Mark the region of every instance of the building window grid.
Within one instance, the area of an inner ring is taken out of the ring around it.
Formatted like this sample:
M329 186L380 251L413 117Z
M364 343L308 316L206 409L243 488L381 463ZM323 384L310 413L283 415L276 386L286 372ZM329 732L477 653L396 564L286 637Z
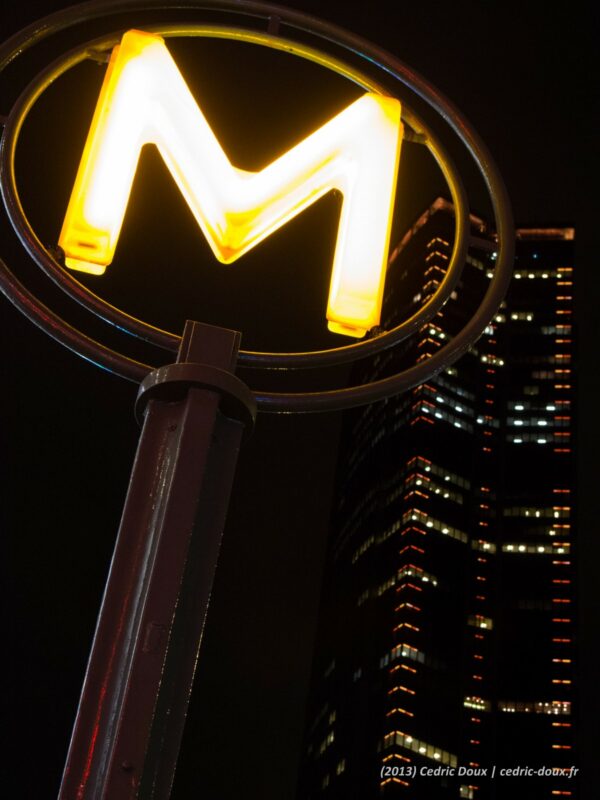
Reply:
M475 399L475 394L457 385L453 382L448 380L439 374L430 382L436 386L440 386L466 400L473 402ZM449 376L456 376L456 371L451 368L445 371Z
M487 426L485 427L500 428L500 423L498 419L490 415L481 415L481 414L477 416L476 421L477 424Z
M467 617L467 624L471 626L490 630L494 627L492 618L479 614L474 614Z
M421 394L438 404L442 406L447 406L458 413L470 417L474 417L474 411L471 405L463 400L458 400L440 391L428 383L421 387Z
M558 278L561 274L556 270L542 270L537 269L533 270L518 270L513 273L514 278L519 279L547 279Z
M394 499L397 495L406 490L413 487L418 487L429 492L433 496L438 496L456 503L462 505L464 501L463 494L452 490L448 487L447 482L443 485L434 480L425 473L422 474L417 472L407 479L401 488L392 493L389 499Z
M506 425L520 427L531 427L544 428L549 427L551 428L570 427L570 417L567 417L559 415L555 415L551 417L508 417Z
M320 757L325 751L327 749L332 745L335 740L335 732L332 730L327 733L327 734L320 744L318 750L317 757Z
M491 702L478 696L466 696L463 701L463 705L468 708L470 708L482 711L491 711Z
M545 445L555 443L565 443L565 440L570 440L571 436L570 431L566 432L547 433L545 432L540 436L541 432L533 433L528 432L515 434L510 434L506 436L506 441L513 444L530 444Z
M426 400L421 400L413 405L413 415L422 413L426 414L435 419L451 423L456 428L469 432L473 432L473 425L469 422L453 413L448 412Z
M570 713L570 704L565 701L552 701L552 704L539 702L534 704L525 704L533 707L531 708L522 709L520 706L519 709L515 708L509 708L510 703L504 704L508 707L504 708L500 708L500 702L497 706L503 711L520 711L524 710L542 714L563 714ZM570 427L570 421L569 417L556 419L556 416L550 421L548 420L549 424L540 426L541 427ZM479 545L481 544L481 549L484 549L484 545L492 545L494 550L488 549L486 546L485 549L489 552L495 552L496 547L493 543L487 542L484 540L474 540L470 543L473 549L480 549ZM483 704L483 710L489 710L489 708L485 708L487 703L488 707L490 702L475 698L465 698L465 705L467 705L467 699L473 700L477 703ZM554 326L560 334L565 334L570 333L570 326L560 326ZM561 399L554 402L557 407L561 404L568 404L571 402L568 400ZM563 542L559 543L554 542L554 547L560 546L561 548L569 545ZM415 656L409 656L405 654L410 651L406 650L402 653L402 657L407 658L413 658L413 660L418 660L413 657ZM553 561L553 564L561 565L570 563L565 561ZM540 552L539 546L528 545L525 547L535 547L535 552ZM533 425L537 425L537 418L534 417L531 423ZM571 360L569 359L562 359L562 354L557 354L556 358L563 360ZM570 369L562 372L558 371L561 374L570 374ZM393 494L395 498L398 494L398 490L394 490ZM415 477L411 481L411 485L417 485L415 482ZM505 516L519 516L519 514L511 514L509 513ZM408 488L409 481L405 481L405 488ZM561 641L567 641L567 637L561 637ZM507 424L513 424L513 420L509 419ZM559 710L567 707L568 705L569 711ZM507 546L508 545L504 545L501 549L506 550ZM520 549L513 552L524 552ZM521 548L523 545L517 545L515 546ZM571 621L569 620L557 620L555 621ZM416 652L420 652L415 649L416 648L411 648ZM553 660L558 663L558 658ZM564 663L565 660L561 660L561 664ZM427 486L423 485L423 488L428 488ZM530 552L534 552L534 550L527 550ZM406 645L402 645L402 647L409 647ZM521 706L524 704L520 703L517 705ZM552 548L548 548L549 553ZM547 706L550 706L550 710L548 710ZM549 411L554 409L546 409ZM395 530L399 529L395 526ZM408 575L412 574L409 571ZM388 538L386 536L381 538ZM571 723L564 723L565 725ZM566 383L564 387L567 387ZM559 387L563 388L563 386ZM421 514L424 512L420 512Z
M533 519L544 518L562 519L571 517L571 506L536 507L514 506L503 508L503 516L508 517L535 518Z
M570 552L570 544L567 542L553 542L550 544L545 545L526 543L507 543L502 545L502 552L516 554L556 555Z
M546 402L543 408L538 404L535 404L528 400L523 400L521 399L509 401L507 405L509 411L522 411L547 412L545 411L555 412L559 410L562 412L562 409L558 409L557 406L570 406L570 400L557 400L550 402Z
M406 511L401 518L402 524L406 524L409 522L417 522L425 526L425 528L438 531L445 535L464 543L469 543L469 536L463 531L442 521L432 517L418 509L414 508Z
M519 701L498 701L498 707L500 711L508 713L530 713L554 715L571 715L571 701L539 701L535 702Z
M397 576L397 580L400 581L408 577L413 577L418 578L421 582L430 584L435 587L438 585L438 581L436 577L417 566L412 564L408 564L401 567L398 571Z
M460 487L468 490L472 487L469 480L438 465L422 457L418 456L409 461L409 465L416 463L417 467L425 472L441 477L446 481L453 483Z
M497 547L495 543L485 540L481 539L471 540L471 545L472 549L483 552L490 553L496 553Z
M395 745L411 751L444 765L448 765L452 767L456 767L458 763L457 756L451 753L426 742L422 741L400 731L393 731L385 735L383 742L383 749L387 749Z
M413 646L406 643L399 643L393 647L391 651L380 658L380 668L384 668L394 661L400 659L406 659L420 663L426 663L426 657L424 653Z

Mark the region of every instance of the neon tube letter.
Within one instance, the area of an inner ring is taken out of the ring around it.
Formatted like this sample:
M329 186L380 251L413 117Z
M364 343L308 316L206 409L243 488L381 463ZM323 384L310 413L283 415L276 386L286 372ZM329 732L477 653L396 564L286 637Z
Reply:
M93 118L59 240L68 268L101 275L113 259L142 146L149 143L155 144L190 207L217 259L226 264L235 260L332 189L338 189L343 196L327 309L330 330L359 338L379 323L402 134L399 100L368 92L294 147L255 174L232 166L197 104L160 36L130 30L114 49Z

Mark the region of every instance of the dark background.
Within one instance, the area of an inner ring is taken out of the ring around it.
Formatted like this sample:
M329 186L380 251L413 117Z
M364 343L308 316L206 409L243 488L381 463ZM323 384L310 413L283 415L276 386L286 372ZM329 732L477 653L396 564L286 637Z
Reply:
M2 795L39 800L56 794L138 434L132 411L136 387L95 368L53 343L3 300L1 307L1 503L4 635ZM598 429L596 352L600 343L595 315L600 289L595 258L594 185L590 176L596 157L590 71L598 21L569 5L553 13L545 3L460 2L419 4L379 1L355 7L335 2L297 2L289 6L330 20L381 45L426 76L463 110L490 148L507 183L518 225L576 225L580 347L580 559L582 578L582 746L590 752L582 773L590 798L594 779L591 752L597 739L598 699L593 657L597 611L598 525L596 515ZM339 423L338 414L308 416L261 416L256 432L241 455L175 790L174 798L292 798L302 734ZM189 243L204 248L157 157L147 154L119 248L132 271L114 265L103 290L109 298L127 297L127 310L174 329L186 315L242 329L246 346L279 349L326 344L322 306L328 275L305 266L328 261L337 210L335 200L326 198L240 268L212 267L196 275L189 265ZM274 157L264 133L265 119L280 149L346 103L354 90L303 65L288 75L261 58L209 47L197 56L211 76L211 85L199 99L228 152L249 170ZM98 89L80 96L76 77L63 93L53 92L23 135L29 149L17 165L27 212L48 243L56 240L70 182ZM410 147L403 151L397 234L437 195L439 187L427 163L411 166ZM67 3L2 4L1 38ZM33 287L40 283L59 311L65 302L29 269L16 241L3 224L1 256L22 269ZM262 102L244 67L255 59L264 70ZM194 43L177 45L176 58L185 74L197 53ZM17 67L2 86L6 97L0 111L7 114L19 76ZM297 116L300 92L315 96L314 117ZM233 94L228 104L219 103L223 84ZM177 237L169 222L177 216Z

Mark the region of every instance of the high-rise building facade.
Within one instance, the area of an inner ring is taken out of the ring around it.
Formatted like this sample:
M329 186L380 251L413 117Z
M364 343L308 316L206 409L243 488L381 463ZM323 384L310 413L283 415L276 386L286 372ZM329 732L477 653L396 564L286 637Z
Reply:
M519 230L514 281L504 304L479 341L457 364L411 392L346 415L306 731L306 746L300 776L299 800L325 797L362 800L388 796L412 798L503 798L525 787L529 798L577 797L575 771L555 774L576 765L573 684L575 640L573 543L574 463L572 447L574 403L573 266L573 229ZM450 258L454 222L451 205L439 199L423 214L392 254L386 302L386 328L414 312L437 288ZM482 296L494 267L495 241L482 220L471 217L471 252L459 287L445 307L400 354L382 353L361 369L359 377L368 381L430 356L462 326Z

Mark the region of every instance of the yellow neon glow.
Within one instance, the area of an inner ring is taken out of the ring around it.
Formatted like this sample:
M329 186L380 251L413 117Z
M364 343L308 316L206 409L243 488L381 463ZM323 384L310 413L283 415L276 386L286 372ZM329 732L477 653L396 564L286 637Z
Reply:
M379 322L401 142L400 104L398 100L369 92L258 173L234 168L214 135L160 36L130 30L114 49L93 118L59 240L68 268L101 275L113 259L142 146L155 143L219 261L231 263L332 189L338 189L343 195L327 312L330 330L359 338Z

